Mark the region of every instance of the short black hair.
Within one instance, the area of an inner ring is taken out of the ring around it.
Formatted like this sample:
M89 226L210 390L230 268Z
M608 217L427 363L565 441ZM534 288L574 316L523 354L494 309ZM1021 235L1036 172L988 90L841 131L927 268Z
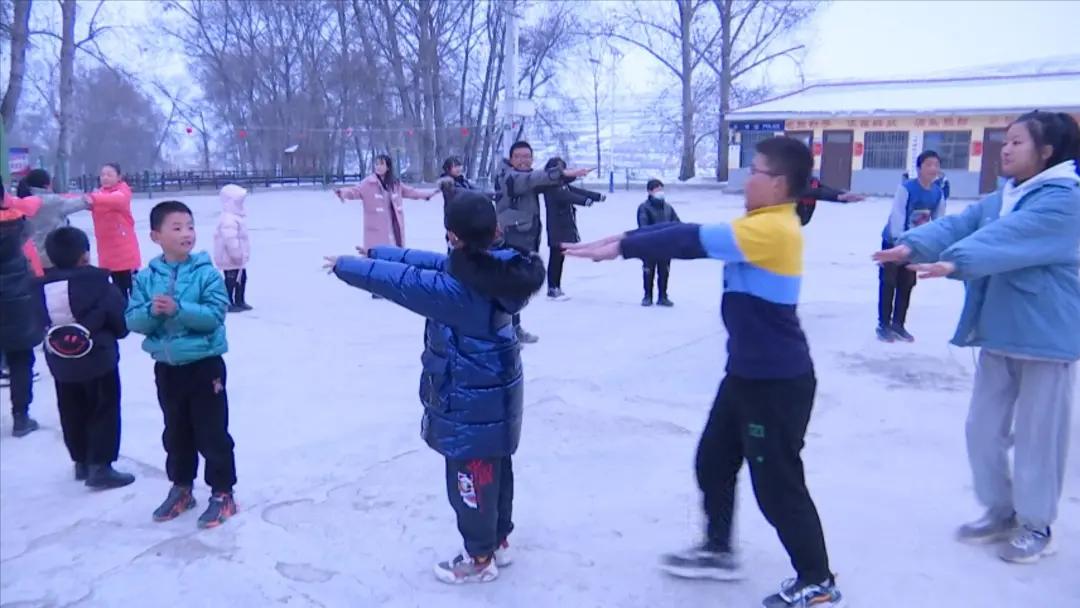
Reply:
M663 188L664 186L663 182L658 179L649 179L646 185L647 192L651 192L659 188Z
M916 168L921 168L922 164L927 160L932 158L937 159L940 164L941 160L939 155L936 151L932 150L925 150L917 156L916 163Z
M17 196L21 198L33 195L32 188L37 188L41 189L48 188L51 183L51 178L49 174L46 170L38 168L30 171L20 180L17 186Z
M1075 118L1065 113L1057 113L1035 110L1019 117L1013 124L1023 123L1028 130L1037 148L1050 145L1053 151L1044 166L1043 170L1069 160L1074 160L1080 166L1080 129Z
M181 202L173 200L160 202L152 208L150 215L150 223L152 231L159 231L167 216L173 213L183 213L193 217L193 213L189 207Z
M76 267L84 254L90 251L90 243L86 233L75 227L68 226L55 229L47 235L45 243L46 253L56 268L67 269Z
M780 176L784 177L787 185L788 196L799 196L808 188L813 168L813 156L807 145L798 139L787 137L771 137L759 142L756 147L756 152L764 156L770 169Z
M442 170L444 174L449 172L452 167L457 166L463 166L463 162L459 157L455 156L450 156L446 158L442 166Z
M474 191L462 190L457 192L445 206L444 217L444 225L447 230L455 234L470 250L486 250L494 243L497 221L495 208L489 197Z
M530 153L534 151L531 146L528 142L523 140L519 140L511 145L509 155L512 156L515 150L520 149L529 149Z
M560 157L554 157L549 159L545 165L545 170L549 171L556 168L565 169L567 166L566 162Z
M111 167L122 179L123 175L120 165L115 162L104 163L103 167Z

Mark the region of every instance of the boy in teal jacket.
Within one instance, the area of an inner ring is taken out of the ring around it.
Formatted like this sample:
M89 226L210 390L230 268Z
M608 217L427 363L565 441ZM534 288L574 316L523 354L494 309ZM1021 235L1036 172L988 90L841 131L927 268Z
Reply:
M228 403L226 391L226 367L221 355L227 351L224 321L229 302L223 279L206 252L192 253L196 238L191 209L177 201L165 201L155 206L150 213L151 239L162 247L163 254L151 260L148 268L137 274L126 314L129 330L147 335L142 345L155 361L155 378L159 401L164 417L163 443L167 454L166 472L173 485L165 501L154 513L155 522L171 520L195 506L192 488L197 471L199 453L205 458L204 479L213 491L209 506L197 522L201 528L211 528L222 523L237 511L232 491L236 480L233 440L228 431Z

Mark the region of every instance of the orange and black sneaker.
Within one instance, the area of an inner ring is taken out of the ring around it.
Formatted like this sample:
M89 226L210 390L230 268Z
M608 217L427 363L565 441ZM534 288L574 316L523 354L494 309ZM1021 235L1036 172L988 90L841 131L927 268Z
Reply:
M224 522L230 517L236 514L237 510L236 504L232 493L226 492L214 493L210 500L207 508L199 518L198 523L198 527L206 529L216 527Z
M174 519L186 511L196 507L196 501L193 496L191 487L174 485L170 490L168 495L164 502L154 511L153 516L154 521L159 522L168 521Z

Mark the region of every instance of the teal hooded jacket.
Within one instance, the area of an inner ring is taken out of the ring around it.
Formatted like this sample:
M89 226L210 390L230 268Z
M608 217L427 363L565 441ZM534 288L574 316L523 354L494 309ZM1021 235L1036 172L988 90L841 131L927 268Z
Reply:
M147 268L136 275L125 316L128 328L132 331L146 335L142 347L156 361L171 365L183 365L228 352L224 321L229 302L222 275L213 265L208 253L200 252L191 255L185 262L169 263L161 256L154 258ZM152 298L159 295L171 295L178 305L177 311L170 317L151 313Z

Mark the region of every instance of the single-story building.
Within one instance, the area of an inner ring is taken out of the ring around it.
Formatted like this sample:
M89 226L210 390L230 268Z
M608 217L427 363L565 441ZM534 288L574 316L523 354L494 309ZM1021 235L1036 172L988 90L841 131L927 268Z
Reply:
M1000 153L1007 125L1019 115L1033 109L1071 113L1080 121L1080 70L1063 70L1051 73L829 83L817 84L730 113L729 188L740 190L748 175L755 144L763 138L785 135L803 138L814 152L815 169L825 184L867 194L892 194L905 171L913 174L916 157L924 150L935 150L941 157L943 170L950 180L953 196L974 197L996 188L1000 167Z

